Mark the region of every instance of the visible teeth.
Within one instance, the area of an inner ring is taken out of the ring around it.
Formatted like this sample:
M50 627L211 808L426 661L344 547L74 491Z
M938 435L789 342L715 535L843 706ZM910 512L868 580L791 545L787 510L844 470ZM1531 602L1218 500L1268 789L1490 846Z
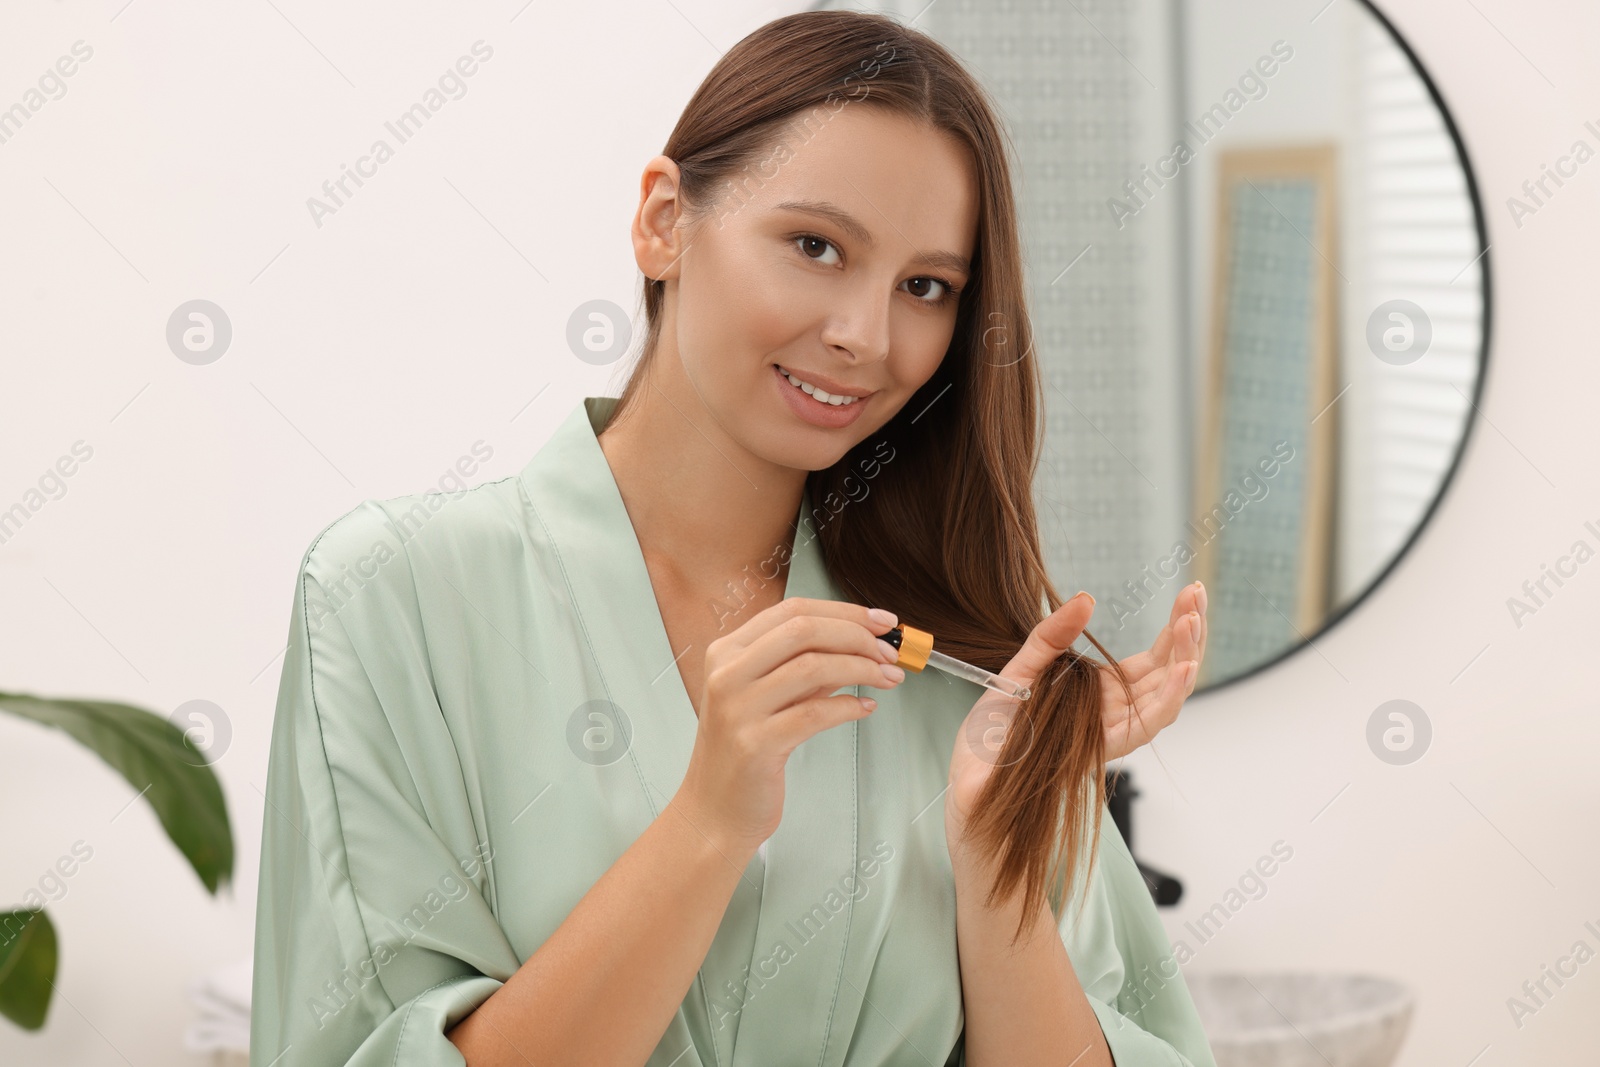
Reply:
M812 396L815 400L835 406L844 406L855 402L861 398L832 395L821 389L799 379L779 366L780 370L791 384Z

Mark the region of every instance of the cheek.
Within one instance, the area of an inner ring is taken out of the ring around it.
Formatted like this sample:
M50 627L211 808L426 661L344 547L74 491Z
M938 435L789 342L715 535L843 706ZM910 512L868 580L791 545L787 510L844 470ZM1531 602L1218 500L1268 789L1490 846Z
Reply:
M815 323L815 314L809 306L803 290L778 284L760 284L758 280L746 279L739 298L729 301L729 322L736 325L740 349L755 356L773 355L790 346Z
M915 316L921 320L910 324L894 339L903 356L896 374L911 390L920 387L935 374L946 355L953 336L953 324L936 320L931 316Z
M767 361L764 357L781 352L814 325L820 310L814 307L816 295L794 282L793 274L753 253L745 256L726 255L703 265L695 280L698 297L693 308L684 307L680 316L680 336L685 357L711 356L727 370L733 361L748 362L755 370L763 370Z

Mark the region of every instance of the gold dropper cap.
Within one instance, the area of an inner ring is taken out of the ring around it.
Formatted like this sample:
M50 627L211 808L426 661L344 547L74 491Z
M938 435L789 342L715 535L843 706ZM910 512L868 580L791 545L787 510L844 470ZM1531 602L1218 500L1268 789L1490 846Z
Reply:
M921 672L927 664L929 655L933 647L933 635L929 632L901 623L896 629L900 632L899 640L890 642L896 645L899 655L895 665L914 672Z

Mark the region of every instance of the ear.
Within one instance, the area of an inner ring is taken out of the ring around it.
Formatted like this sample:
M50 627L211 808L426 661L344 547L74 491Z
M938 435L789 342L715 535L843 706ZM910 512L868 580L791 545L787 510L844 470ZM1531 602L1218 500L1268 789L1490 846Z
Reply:
M657 155L647 162L641 178L639 207L633 220L631 235L637 264L647 279L664 280L678 277L680 259L688 247L684 242L684 232L677 225L684 206L679 195L680 172L677 164L666 155Z

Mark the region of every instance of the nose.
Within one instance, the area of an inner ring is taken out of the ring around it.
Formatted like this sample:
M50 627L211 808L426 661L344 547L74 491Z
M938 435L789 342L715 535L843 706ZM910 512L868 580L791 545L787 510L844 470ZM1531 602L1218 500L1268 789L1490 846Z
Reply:
M890 318L892 294L881 281L861 272L845 287L841 287L840 299L826 319L820 339L829 346L847 350L855 363L869 364L886 359L890 342Z

